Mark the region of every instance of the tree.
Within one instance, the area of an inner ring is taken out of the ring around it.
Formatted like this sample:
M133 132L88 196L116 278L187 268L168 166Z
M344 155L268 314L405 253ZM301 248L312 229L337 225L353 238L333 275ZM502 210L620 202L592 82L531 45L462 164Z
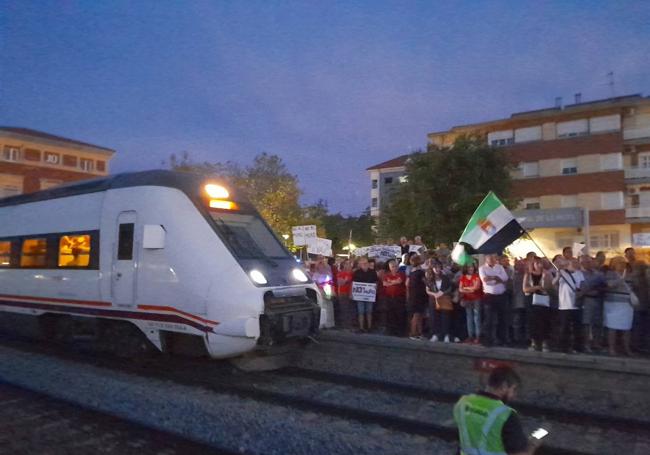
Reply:
M301 193L298 184L298 178L290 173L279 156L262 153L254 158L252 165L243 168L238 164L230 162L222 163L216 162L212 163L206 162L200 163L192 161L186 151L179 158L174 154L170 156L169 167L174 170L218 176L227 180L245 194L276 233L280 236L291 232L291 227L300 223L302 216L299 200Z
M426 153L418 152L411 155L406 165L406 182L402 183L393 196L386 207L382 207L382 213L379 223L380 236L385 237L398 238L403 235L407 236L422 235L428 244L448 243L457 241L470 217L481 201L490 190L494 191L507 206L515 202L511 197L511 182L510 171L512 167L504 149L489 147L482 138L463 136L456 140L452 147L438 148L431 145Z

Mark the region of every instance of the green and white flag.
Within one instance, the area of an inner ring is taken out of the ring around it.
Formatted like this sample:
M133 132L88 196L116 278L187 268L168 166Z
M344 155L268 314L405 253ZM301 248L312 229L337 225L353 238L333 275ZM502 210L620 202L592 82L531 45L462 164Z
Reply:
M515 240L525 233L525 231L510 212L502 203L493 192L489 192L472 216L461 237L452 252L452 258L457 264L464 265L472 264L472 254L484 254L499 253Z

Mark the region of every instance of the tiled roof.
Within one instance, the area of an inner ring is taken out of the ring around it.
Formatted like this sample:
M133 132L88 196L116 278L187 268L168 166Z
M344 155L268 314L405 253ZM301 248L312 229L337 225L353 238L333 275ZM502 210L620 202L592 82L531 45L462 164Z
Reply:
M406 162L410 155L406 154L404 155L400 156L384 162L377 164L366 169L367 170L372 170L397 167L405 166Z
M71 139L35 130L27 128L17 127L10 127L0 126L0 133L4 131L6 132L28 136L44 139L61 142L95 148L114 153L115 151L109 148L104 147Z

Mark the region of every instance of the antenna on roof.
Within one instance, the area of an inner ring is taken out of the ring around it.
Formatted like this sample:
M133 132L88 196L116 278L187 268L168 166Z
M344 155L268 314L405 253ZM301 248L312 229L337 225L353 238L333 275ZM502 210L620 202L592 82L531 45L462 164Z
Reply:
M608 82L607 85L609 85L612 97L615 97L615 86L614 73L615 72L611 71L607 73Z
M555 107L558 108L562 109L563 108L562 97L556 97L555 100Z
M575 93L574 97L574 101L576 105L577 104L581 103L582 95L579 91L578 93Z

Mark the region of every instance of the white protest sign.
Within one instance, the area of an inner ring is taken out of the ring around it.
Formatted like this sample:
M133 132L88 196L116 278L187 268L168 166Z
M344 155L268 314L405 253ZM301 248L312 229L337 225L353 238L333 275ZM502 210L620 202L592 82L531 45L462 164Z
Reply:
M330 239L315 238L314 240L307 243L307 252L310 254L321 255L331 257L332 255L332 250L331 246L332 242Z
M376 283L352 282L352 299L356 301L375 302L376 296L377 287Z
M391 259L394 259L401 256L401 249L399 246L381 245L375 245L368 247L367 253L369 258L375 258L383 262L385 262Z
M410 245L409 248L409 252L414 252L419 254L420 253L422 248L423 248L423 245Z
M572 247L574 257L576 257L576 258L582 255L583 254L582 252L585 247L585 245L584 244L575 242L573 245L573 249Z
M316 239L317 235L315 225L305 225L303 226L293 226L292 229L293 238L293 242L295 246L302 246L307 245Z

